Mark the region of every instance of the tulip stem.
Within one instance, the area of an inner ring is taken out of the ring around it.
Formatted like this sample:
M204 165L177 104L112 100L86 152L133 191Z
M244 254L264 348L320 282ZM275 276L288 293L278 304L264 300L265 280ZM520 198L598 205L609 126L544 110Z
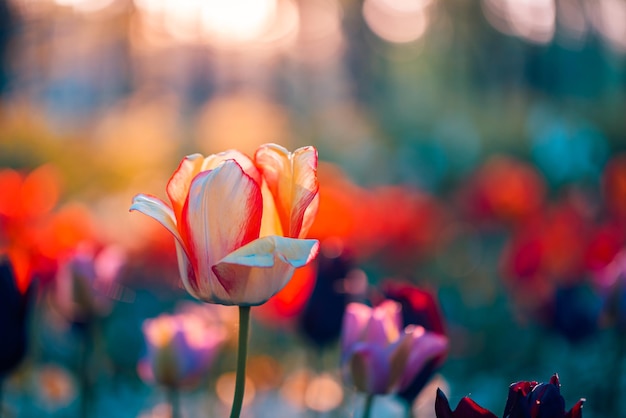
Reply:
M89 416L89 412L91 408L92 398L93 394L91 370L91 358L93 346L92 324L88 323L85 328L81 330L82 344L79 361L79 380L81 389L80 408L80 417L85 418Z
M366 396L365 403L364 407L363 418L370 418L374 395L372 394L367 394Z
M167 387L167 393L169 401L171 408L171 418L180 418L180 406L179 393L176 387Z
M248 336L250 317L250 306L239 306L239 324L238 345L237 364L235 390L233 402L231 411L230 418L239 418L243 401L245 386L245 374L247 354Z

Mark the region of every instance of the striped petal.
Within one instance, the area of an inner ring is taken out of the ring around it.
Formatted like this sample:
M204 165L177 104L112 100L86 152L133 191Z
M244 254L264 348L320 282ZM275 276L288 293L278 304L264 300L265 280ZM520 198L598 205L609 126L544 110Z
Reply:
M130 211L138 211L153 218L166 228L184 248L185 245L179 232L177 226L177 222L173 210L164 202L160 199L156 197L143 194L138 194L133 199Z
M190 260L196 276L190 281L190 285L201 299L210 301L217 295L224 295L223 290L210 269L213 265L230 253L259 237L262 208L262 199L259 185L241 169L238 163L233 160L227 160L211 171L203 171L195 177L191 184L188 197L183 210L183 223L180 233L188 244Z
M371 344L378 345L382 347L386 347L395 341L400 337L401 325L401 305L394 301L390 300L386 300L373 309L372 316L364 333L363 340Z
M291 153L283 147L275 144L267 144L260 147L255 154L255 163L261 172L276 203L276 209L281 222L284 236L296 238L302 238L306 235L316 213L314 202L318 193L319 187L317 176L317 151L312 147L302 147Z
M347 304L343 319L341 337L341 341L342 361L345 361L347 357L350 353L354 344L360 340L364 332L371 317L373 309L365 304L355 302Z
M263 181L262 184L263 208L263 212L260 236L262 237L274 235L279 236L285 236L279 215L278 214L275 202L272 194L267 185L267 182Z
M446 352L448 345L448 341L446 337L432 332L425 331L423 327L419 326L408 326L405 330L405 338L409 336L410 343L410 352L406 360L399 386L400 390L404 389L412 382L415 377L426 365L429 361Z
M371 346L364 343L357 343L351 356L349 365L353 383L357 390L370 394L386 394L388 385L390 371L389 366L388 359L384 351L379 347Z
M286 285L291 278L296 268L304 266L317 255L319 244L317 240L302 240L273 236L269 236L258 239L243 247L229 254L213 267L213 271L228 294L233 305L252 306L262 304Z
M187 197L192 180L202 169L204 158L201 154L192 154L184 158L177 169L171 177L166 187L166 191L171 202L176 219L180 224L183 207Z
M261 185L261 175L251 159L246 155L239 151L235 150L230 150L211 155L206 157L202 166L202 171L212 170L213 169L223 162L229 160L234 160L238 163L245 173L249 175L258 185Z

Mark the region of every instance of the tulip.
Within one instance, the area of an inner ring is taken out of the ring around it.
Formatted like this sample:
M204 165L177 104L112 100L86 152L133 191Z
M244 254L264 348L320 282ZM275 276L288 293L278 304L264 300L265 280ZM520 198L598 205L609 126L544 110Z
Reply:
M173 315L163 314L155 318L145 320L142 327L146 342L147 352L145 358L139 363L138 370L141 377L148 382L155 382L167 388L172 403L173 417L178 415L177 391L180 387L193 385L199 381L202 375L208 371L226 337L226 332L220 325L208 323L192 311Z
M304 239L313 222L318 208L317 151L312 147L299 148L292 153L279 145L265 144L257 150L253 160L239 151L232 150L206 157L196 154L185 157L168 182L166 190L172 206L155 197L142 194L136 196L130 209L140 211L161 223L175 238L180 275L187 291L196 298L205 302L239 306L240 317L238 359L235 395L231 417L239 417L243 396L248 327L250 307L262 304L285 286L297 268L305 265L317 256L319 244L317 240Z
M109 246L96 251L88 245L83 245L76 249L73 256L60 265L56 275L54 296L53 300L55 307L71 324L89 326L94 319L108 314L113 300L132 300L132 293L117 282L118 277L122 268L126 262L126 255L121 249L115 246Z
M399 302L402 306L402 321L404 326L413 325L423 326L425 330L444 336L446 335L443 318L436 297L430 292L409 283L397 280L387 280L382 283L381 288L385 296L389 299ZM443 364L446 358L446 352L443 353L429 361L426 365L407 387L400 392L399 396L408 402L412 403L432 376Z
M160 222L175 238L180 274L185 287L191 295L206 302L228 305L251 306L263 304L288 282L296 268L306 264L317 255L318 241L303 239L311 225L317 208L318 188L316 176L317 154L313 147L301 148L292 153L277 145L269 144L258 148L254 161L242 153L232 150L206 157L196 154L185 157L167 184L167 193L171 202L171 207L157 197L140 194L136 196L130 209L142 212Z
M369 409L373 395L395 393L406 388L429 361L445 352L447 348L447 337L426 331L423 327L410 325L402 330L401 323L401 304L390 300L385 300L375 308L359 303L350 303L346 308L343 325L341 346L343 367L350 372L344 374L345 379L354 385L357 390L368 394L364 417L369 415Z
M145 320L142 327L145 338L147 350L145 358L139 364L139 375L147 382L154 382L167 387L176 388L195 384L210 367L222 343L226 337L226 331L219 325L206 323L197 315L191 313L171 315L163 314L155 318Z
M509 393L506 403L503 418L582 418L582 407L585 399L579 400L569 411L565 412L565 402L560 393L560 385L558 377L555 373L548 383L542 383L523 381L510 384ZM436 418L496 418L496 415L481 407L468 397L462 398L456 409L452 411L445 395L438 388L435 406Z
M438 388L435 403L435 412L437 418L497 418L495 414L484 408L479 405L470 398L468 397L463 397L459 402L455 410L453 411L450 406L448 400L443 392Z
M565 410L565 402L560 393L560 383L557 374L554 374L548 383L541 383L524 381L511 384L509 390L509 394L506 405L503 418L541 418L545 417L556 418L582 418L582 407L585 399L579 400L567 413Z

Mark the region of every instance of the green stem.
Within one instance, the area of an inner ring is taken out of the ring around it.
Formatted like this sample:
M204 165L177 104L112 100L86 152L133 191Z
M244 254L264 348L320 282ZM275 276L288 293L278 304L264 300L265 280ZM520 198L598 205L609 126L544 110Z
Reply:
M167 387L167 394L171 409L171 418L180 418L180 406L179 393L176 387Z
M3 385L4 381L3 377L0 376L0 418L1 418L4 416L3 411L3 389L4 389Z
M374 395L372 394L367 394L366 396L365 403L364 407L363 418L368 418L370 417L373 401Z
M235 389L233 403L231 411L230 418L239 418L243 401L245 386L245 374L247 354L248 333L250 318L250 306L239 306L239 327L238 344L237 365Z
M81 336L82 338L82 344L79 363L79 379L81 391L80 406L80 418L87 418L91 407L92 395L91 361L92 347L92 333L91 324L87 324L86 329L82 330Z

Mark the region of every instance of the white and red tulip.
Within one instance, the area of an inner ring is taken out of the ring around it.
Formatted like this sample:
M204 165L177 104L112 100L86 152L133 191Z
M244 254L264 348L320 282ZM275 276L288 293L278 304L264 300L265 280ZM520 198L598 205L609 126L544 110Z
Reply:
M185 157L169 181L166 189L171 206L157 197L140 194L136 196L130 209L139 211L157 220L175 237L179 268L184 286L191 295L206 302L228 305L251 306L262 304L287 284L296 269L308 263L318 254L318 240L304 239L314 219L318 206L317 151L312 147L304 147L291 152L278 145L266 143L257 150L253 159L238 151L232 150L206 157L196 154Z

